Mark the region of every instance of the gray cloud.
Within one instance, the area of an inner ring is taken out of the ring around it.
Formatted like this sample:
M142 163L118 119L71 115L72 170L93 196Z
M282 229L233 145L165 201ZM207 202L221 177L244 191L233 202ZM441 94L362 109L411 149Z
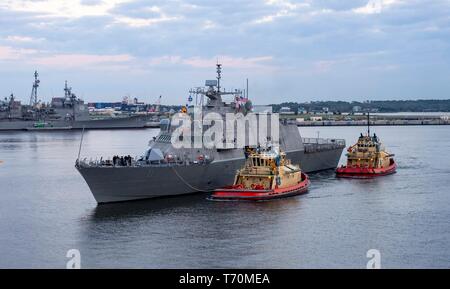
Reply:
M383 7L377 14L357 14L355 9L367 6L368 0L348 1L309 0L305 1L212 1L208 0L166 1L130 1L111 6L102 6L106 1L85 1L73 8L73 13L64 14L14 9L0 5L0 95L7 95L12 90L25 95L27 90L2 76L14 74L28 84L30 71L38 68L48 75L48 86L57 86L61 79L69 77L78 81L78 86L91 100L117 98L126 93L146 95L167 94L167 102L177 103L190 85L197 85L207 76L214 73L213 65L217 56L225 61L225 81L240 87L245 77L250 77L254 93L258 93L257 102L264 103L285 100L307 100L341 98L351 99L372 98L449 98L449 72L450 6L448 1L440 0L429 1L405 0ZM211 68L204 67L210 63Z

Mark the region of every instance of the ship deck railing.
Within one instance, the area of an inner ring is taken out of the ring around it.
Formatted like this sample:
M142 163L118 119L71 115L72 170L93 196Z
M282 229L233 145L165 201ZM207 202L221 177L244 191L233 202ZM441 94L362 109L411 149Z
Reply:
M345 140L343 139L325 138L302 138L302 140L305 150L306 153L324 151L328 150L339 149L345 148L346 144Z
M76 166L83 168L92 168L96 167L100 168L115 168L138 167L170 167L177 166L200 165L209 164L213 160L207 159L209 160L179 160L169 161L165 160L155 161L149 161L138 158L133 158L130 163L122 165L123 164L113 164L112 160L108 159L91 159L83 158L85 159L76 160Z

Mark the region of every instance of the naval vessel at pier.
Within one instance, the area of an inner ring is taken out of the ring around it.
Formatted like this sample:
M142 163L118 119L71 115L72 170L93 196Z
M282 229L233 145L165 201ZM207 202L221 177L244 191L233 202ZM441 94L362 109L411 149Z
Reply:
M32 131L43 130L52 130L89 129L135 128L144 128L159 122L159 117L156 113L142 114L126 114L114 117L96 117L90 114L87 104L72 92L72 88L68 86L66 81L64 89L64 97L54 97L50 104L43 104L38 101L38 89L40 82L37 71L34 74L34 79L29 105L23 105L11 94L9 99L0 100L0 131L5 130L28 130Z
M215 148L175 148L172 144L171 139L176 127L172 126L169 120L162 120L160 133L151 141L148 148L141 158L128 158L117 162L117 158L112 159L90 160L78 156L75 166L88 185L95 199L99 203L126 201L210 191L233 182L235 173L245 162L244 150L240 148L223 149ZM302 170L306 173L336 168L345 144L344 140L338 139L302 138L296 125L291 124L281 121L279 125L279 146L286 154L293 164L301 164ZM217 64L217 80L207 80L205 86L190 90L196 97L201 96L200 104L204 113L214 112L221 115L228 113L236 113L236 111L251 111L251 102L248 98L248 87L246 97L242 97L242 90L227 91L221 89L220 82L222 69L221 64ZM224 95L234 96L234 100L228 103L223 100ZM244 100L241 106L238 100ZM204 104L203 95L207 98Z

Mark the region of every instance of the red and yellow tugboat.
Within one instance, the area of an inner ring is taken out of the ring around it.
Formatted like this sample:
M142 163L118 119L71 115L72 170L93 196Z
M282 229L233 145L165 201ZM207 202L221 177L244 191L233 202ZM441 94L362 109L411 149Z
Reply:
M382 176L392 174L396 172L396 164L393 157L394 155L387 152L382 144L376 134L370 135L370 128L369 113L368 116L368 131L366 135L361 134L357 143L348 148L347 159L347 164L336 169L336 173L338 177L359 178L369 178L377 176Z
M233 185L215 190L211 197L214 200L253 200L258 201L291 196L306 193L310 185L309 177L302 172L299 166L291 164L290 160L286 159L286 154L271 148L266 150L256 149L247 149L246 154L246 162L243 168L237 171Z

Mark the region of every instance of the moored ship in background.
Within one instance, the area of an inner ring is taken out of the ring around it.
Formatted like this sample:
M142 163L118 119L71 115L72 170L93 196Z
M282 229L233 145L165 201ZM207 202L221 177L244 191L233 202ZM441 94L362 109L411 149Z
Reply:
M0 101L0 130L51 130L88 129L134 128L157 127L159 123L159 111L145 112L132 112L109 114L94 113L90 112L87 104L81 99L76 96L68 86L66 81L64 89L64 97L53 97L49 104L44 104L38 101L38 88L40 84L37 71L34 74L34 79L29 105L23 105L15 98L13 94L7 99Z

